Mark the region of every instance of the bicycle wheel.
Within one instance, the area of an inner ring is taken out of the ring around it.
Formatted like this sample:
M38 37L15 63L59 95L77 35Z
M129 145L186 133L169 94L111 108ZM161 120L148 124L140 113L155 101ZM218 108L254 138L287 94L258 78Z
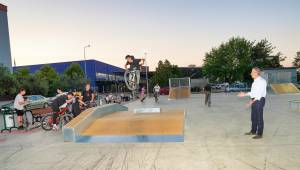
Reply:
M125 83L128 89L133 91L137 89L137 81L138 83L137 77L135 73L135 71L132 71L126 70L124 74Z
M41 120L41 123L42 129L46 130L47 131L48 131L52 130L53 126L53 115L51 114L47 114L49 115L45 115Z
M62 126L63 126L70 122L73 118L73 114L69 113L65 113L63 116L61 122L62 120Z

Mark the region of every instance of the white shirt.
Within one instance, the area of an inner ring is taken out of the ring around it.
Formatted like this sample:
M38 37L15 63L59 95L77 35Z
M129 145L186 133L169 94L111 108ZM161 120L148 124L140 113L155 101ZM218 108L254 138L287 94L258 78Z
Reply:
M154 89L155 92L159 92L160 90L160 86L155 86Z
M260 100L263 96L265 99L266 95L267 84L266 80L259 76L255 79L254 80L253 84L252 82L251 91L248 93L247 93L250 97L255 99L256 100Z
M24 102L24 99L22 95L20 94L18 94L15 99L14 102L14 108L18 110L24 110L24 105L19 104L20 102Z

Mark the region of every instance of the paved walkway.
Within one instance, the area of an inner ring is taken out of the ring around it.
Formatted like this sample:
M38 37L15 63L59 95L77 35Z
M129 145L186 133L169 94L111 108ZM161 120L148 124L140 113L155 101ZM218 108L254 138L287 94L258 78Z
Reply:
M186 117L185 136L185 142L179 143L87 143L80 144L76 143L64 143L60 132L48 132L38 129L29 133L17 134L1 134L0 139L0 169L82 169L99 169L158 170L216 170L222 169L237 170L265 169L276 170L296 170L300 169L300 112L289 109L288 100L295 99L299 99L300 95L268 95L265 111L265 127L264 138L260 140L254 140L247 136L243 136L244 132L249 131L250 123L250 110L245 108L246 99L239 99L233 94L228 94L221 93L212 95L213 103L211 109L204 106L204 96L200 94L194 95L189 99L170 101L165 97L161 97L159 104L155 104L153 98L146 99L145 103L136 102L128 104L129 108L158 106L168 108L185 108L187 113Z

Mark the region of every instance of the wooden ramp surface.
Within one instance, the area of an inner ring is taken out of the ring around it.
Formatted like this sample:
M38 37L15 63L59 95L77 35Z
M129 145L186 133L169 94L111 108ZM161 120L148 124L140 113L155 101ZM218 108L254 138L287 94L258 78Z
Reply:
M298 88L292 83L283 83L279 84L271 84L271 87L273 91L277 94L295 93L299 93L300 92Z
M167 111L162 110L161 113L143 113L135 114L132 112L126 111L116 112L97 119L80 134L86 136L104 136L108 135L115 136L123 136L130 135L128 136L137 135L182 135L184 126L184 109L174 109L172 110L165 110Z

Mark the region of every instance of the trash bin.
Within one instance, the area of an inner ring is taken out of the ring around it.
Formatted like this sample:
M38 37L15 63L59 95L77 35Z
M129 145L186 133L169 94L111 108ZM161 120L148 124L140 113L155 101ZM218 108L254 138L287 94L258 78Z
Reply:
M3 122L4 127L1 131L1 133L6 130L10 132L11 132L12 127L13 128L18 128L15 125L15 112L14 110L6 109L1 109L1 115L2 113L4 124Z
M10 128L14 126L14 115L6 114L5 113L4 118L6 120L4 120L6 127L6 128Z

